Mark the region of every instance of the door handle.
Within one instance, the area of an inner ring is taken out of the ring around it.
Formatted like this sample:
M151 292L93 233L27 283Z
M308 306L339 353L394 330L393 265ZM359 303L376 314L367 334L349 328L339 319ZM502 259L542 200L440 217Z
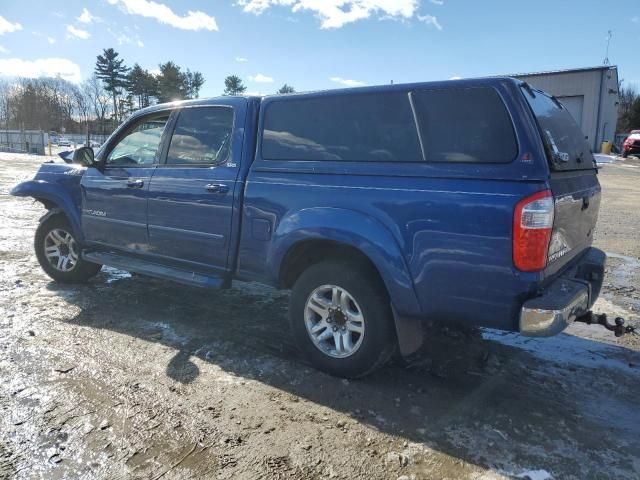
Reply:
M127 181L127 187L130 188L142 188L144 184L144 181L139 179L137 180L131 180Z
M227 185L223 184L207 184L206 186L206 190L212 193L221 193L223 194L228 192L229 191L229 187Z

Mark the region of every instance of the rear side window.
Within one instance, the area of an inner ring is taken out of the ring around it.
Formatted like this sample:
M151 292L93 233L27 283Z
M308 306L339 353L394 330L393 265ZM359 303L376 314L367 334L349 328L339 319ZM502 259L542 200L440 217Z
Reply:
M517 144L511 119L502 100L494 89L482 87L475 88L462 88L414 91L413 96L427 162L507 163L513 161L517 154Z
M556 99L539 90L524 86L522 90L537 120L541 136L546 149L550 167L553 170L560 171L586 169L595 169L595 161L588 144L582 131L567 109Z
M233 109L225 107L197 107L181 110L172 136L167 158L167 164L206 165L213 164L218 164L225 161L229 157L232 130L233 126Z
M372 94L353 94L294 99L273 102L266 108L262 144L262 158L277 160L413 162L423 161L410 102L406 91Z

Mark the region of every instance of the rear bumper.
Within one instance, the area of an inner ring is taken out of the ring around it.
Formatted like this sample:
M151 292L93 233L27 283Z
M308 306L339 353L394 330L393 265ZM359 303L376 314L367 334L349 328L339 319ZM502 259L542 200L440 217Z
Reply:
M519 330L522 335L529 336L551 336L559 333L569 326L579 316L587 312L596 301L602 286L606 256L600 249L591 248L581 258L579 262L548 285L543 290L539 295L525 302L520 310Z

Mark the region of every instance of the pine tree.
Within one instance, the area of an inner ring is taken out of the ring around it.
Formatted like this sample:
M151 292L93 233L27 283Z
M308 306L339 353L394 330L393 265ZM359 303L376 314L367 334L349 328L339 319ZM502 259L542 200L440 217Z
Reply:
M279 94L286 94L295 93L295 91L294 87L289 85L285 83L277 92Z
M151 98L157 96L157 80L151 73L146 70L141 68L139 64L135 63L128 75L128 92L137 99L138 108L143 108L149 106L151 103Z
M240 95L244 93L247 88L239 77L235 75L231 75L226 77L224 82L225 84L225 89L222 95Z
M199 92L201 88L205 81L203 75L199 71L192 72L188 69L185 75L185 78L187 85L188 98L199 98Z
M157 78L158 84L158 89L157 96L160 103L165 102L185 99L188 98L188 87L186 79L186 75L182 72L180 67L172 61L165 62L167 63L159 65L160 73Z
M96 76L101 79L104 85L105 91L111 94L113 102L115 122L118 122L118 97L121 93L123 89L127 87L127 73L129 69L124 64L124 59L118 59L119 54L112 48L103 49L103 54L97 56L95 71Z

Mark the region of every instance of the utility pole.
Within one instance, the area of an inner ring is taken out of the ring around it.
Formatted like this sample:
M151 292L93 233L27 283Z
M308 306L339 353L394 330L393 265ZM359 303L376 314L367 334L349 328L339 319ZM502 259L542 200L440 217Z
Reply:
M610 43L612 36L612 30L608 30L606 48L606 52L605 57L603 61L603 65L608 66L610 63L608 56L609 58L609 51Z

